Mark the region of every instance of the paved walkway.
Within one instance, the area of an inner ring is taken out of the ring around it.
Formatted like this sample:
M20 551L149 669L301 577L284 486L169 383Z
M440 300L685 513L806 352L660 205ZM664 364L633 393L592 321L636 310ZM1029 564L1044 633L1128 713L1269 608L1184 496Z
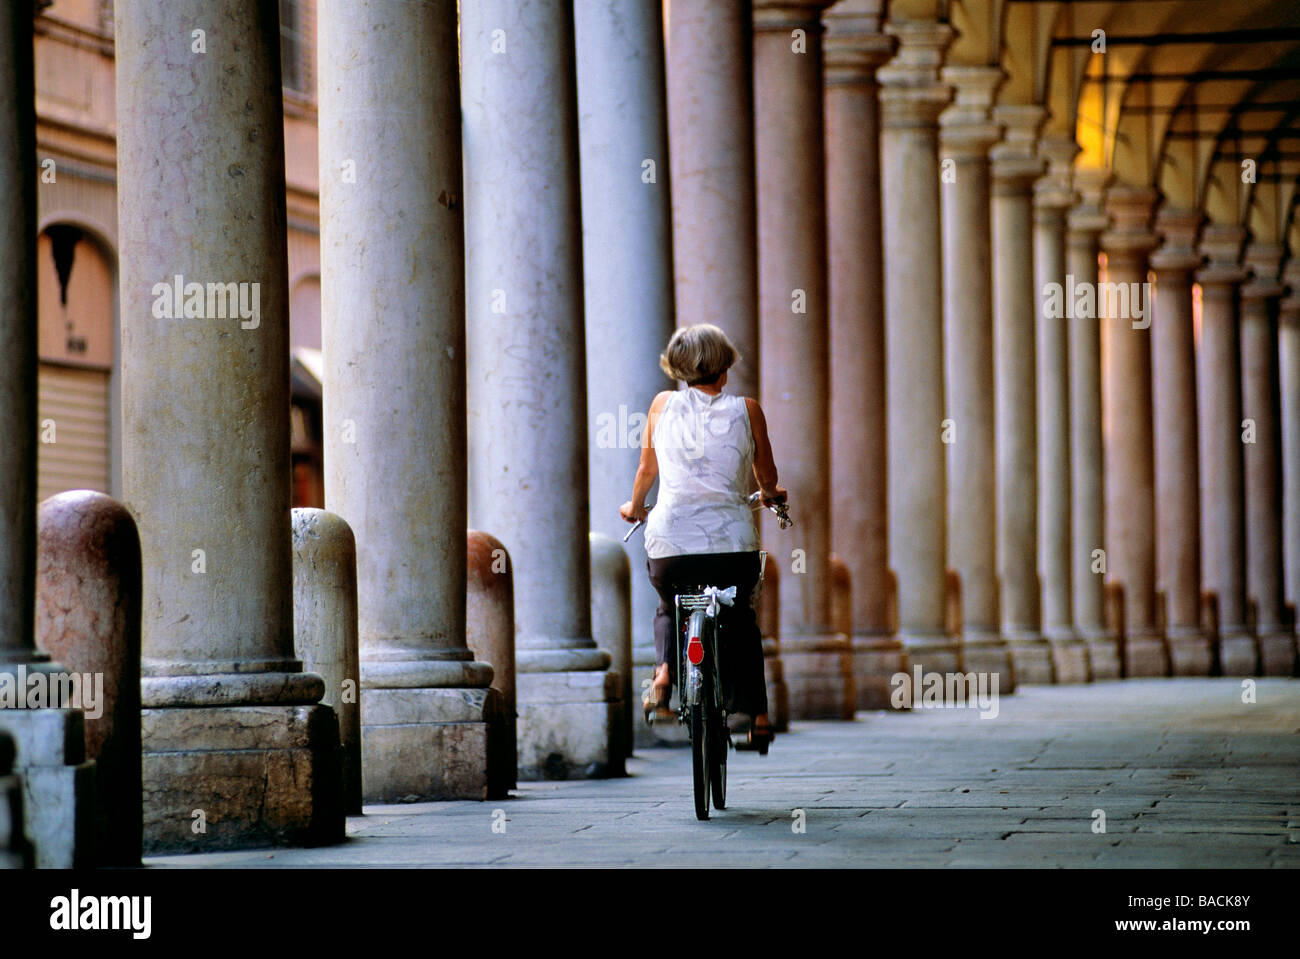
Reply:
M1300 859L1300 681L1256 679L1256 703L1243 703L1240 679L1114 681L1083 686L1027 687L1001 700L999 717L982 720L975 709L927 709L906 714L860 713L855 723L800 722L764 756L731 753L728 809L703 824L693 818L688 750L663 748L639 751L627 779L522 784L512 800L369 807L348 822L349 842L330 848L242 852L151 858L148 865L194 867L533 866L1046 867L1297 867Z

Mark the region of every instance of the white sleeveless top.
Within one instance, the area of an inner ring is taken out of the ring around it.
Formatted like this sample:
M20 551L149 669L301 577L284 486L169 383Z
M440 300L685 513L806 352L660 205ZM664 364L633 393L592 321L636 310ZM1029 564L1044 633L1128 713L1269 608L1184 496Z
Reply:
M760 541L746 496L753 483L752 472L754 445L745 398L724 394L711 395L690 387L670 394L657 421L652 438L659 469L659 491L644 528L646 553L651 559L688 554L758 551Z

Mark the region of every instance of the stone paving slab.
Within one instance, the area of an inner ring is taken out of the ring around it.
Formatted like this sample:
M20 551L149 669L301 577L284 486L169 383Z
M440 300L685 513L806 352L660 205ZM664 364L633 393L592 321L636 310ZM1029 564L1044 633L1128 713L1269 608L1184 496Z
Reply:
M523 783L510 800L365 807L365 815L348 819L348 842L337 846L169 856L145 860L150 867L627 867L983 867L1294 868L1300 865L1300 681L1257 678L1255 704L1242 703L1238 679L1129 680L1063 687L1030 686L1000 700L998 718L982 720L976 710L946 709L859 713L854 722L796 722L767 757L733 753L729 762L729 808L703 824L693 819L689 751L665 747L642 750L628 765L631 776L617 780ZM1093 833L1095 808L1106 812L1106 832Z

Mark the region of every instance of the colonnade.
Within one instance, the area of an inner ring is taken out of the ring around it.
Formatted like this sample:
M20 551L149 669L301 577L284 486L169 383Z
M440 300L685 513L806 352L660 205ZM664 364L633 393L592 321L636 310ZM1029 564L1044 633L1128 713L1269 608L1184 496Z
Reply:
M887 704L891 676L907 667L998 673L1002 687L1129 676L1293 673L1298 549L1281 532L1296 526L1300 465L1296 279L1287 251L1081 162L1073 139L1045 131L1049 108L1004 91L1001 68L944 62L955 28L936 18L890 17L873 0L733 3L653 0L516 3L425 2L320 0L318 15L326 504L356 532L364 793L370 801L481 795L503 715L488 665L465 645L466 527L495 535L513 565L520 776L611 774L624 687L592 634L589 530L616 533L641 437L626 427L662 387L656 356L674 323L719 322L742 351L732 389L761 398L798 525L762 533L779 573L779 634L768 655L795 719L840 717ZM289 517L287 310L281 101L272 7L254 0L117 4L124 494L142 534L146 801L198 808L210 800L214 750L223 776L248 779L271 752L309 772L338 748L322 681L293 657ZM6 661L35 661L30 624L34 444L25 429L0 473L0 648ZM30 209L5 215L2 414L35 423ZM34 155L20 41L0 43L0 198L21 205ZM212 315L188 284L257 289L257 316ZM645 669L652 597L634 550L634 628ZM1098 283L1143 287L1154 272L1154 310L1138 317ZM1091 287L1096 312L1052 311L1048 289ZM849 624L832 619L832 569L845 569L851 596ZM264 775L258 794L309 807L318 800ZM157 287L175 279L180 312L160 316ZM210 26L201 56L185 40L200 17Z

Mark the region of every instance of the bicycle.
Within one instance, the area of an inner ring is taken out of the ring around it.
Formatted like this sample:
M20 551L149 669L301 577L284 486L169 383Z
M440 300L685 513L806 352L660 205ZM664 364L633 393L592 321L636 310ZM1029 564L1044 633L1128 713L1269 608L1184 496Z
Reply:
M709 585L698 585L674 596L678 691L678 721L687 727L692 750L692 772L695 813L699 821L709 820L710 799L714 809L721 811L726 809L726 770L728 749L733 748L722 691L719 650L720 616L721 605L733 605L736 597L735 585L724 589ZM782 502L765 507L777 515L780 529L789 528L793 523L788 514L788 503ZM766 553L760 551L760 575L754 591L756 598L761 586ZM761 498L757 491L747 499L751 506ZM639 519L625 538L625 542L642 523Z

